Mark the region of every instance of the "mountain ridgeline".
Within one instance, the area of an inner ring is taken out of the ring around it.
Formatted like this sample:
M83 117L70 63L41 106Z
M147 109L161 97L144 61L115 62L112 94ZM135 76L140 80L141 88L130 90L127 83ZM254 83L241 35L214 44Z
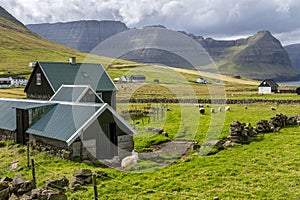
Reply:
M26 26L34 32L47 39L54 42L73 48L83 52L87 52L88 53L93 50L96 46L98 44L109 37L120 32L128 30L127 26L123 23L118 21L100 21L91 20L87 21L79 21L63 23L58 23L30 24Z
M282 81L288 81L297 80L300 76L298 71L292 67L291 61L288 54L277 39L268 31L261 31L250 37L242 39L225 41L221 41L194 35L182 32L195 40L205 48L216 64L222 74L234 76L239 76L254 79L262 79L271 78ZM115 21L76 21L76 22L45 24L35 24L27 25L28 28L47 39L85 52L91 52L100 42L113 35L128 30L127 26L123 23ZM170 52L164 51L157 49L144 49L131 52L123 57L123 59L147 63L159 63L175 67L188 68L192 67L186 61ZM146 27L148 31L152 31L156 28L166 28L161 26L152 26Z

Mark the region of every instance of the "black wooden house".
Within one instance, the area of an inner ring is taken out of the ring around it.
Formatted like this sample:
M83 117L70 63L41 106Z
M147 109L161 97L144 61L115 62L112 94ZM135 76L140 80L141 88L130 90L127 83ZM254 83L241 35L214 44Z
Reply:
M63 85L90 85L93 90L100 96L103 101L107 103L115 109L116 107L116 93L117 89L115 85L107 73L104 69L100 64L83 63L69 62L36 62L34 69L25 88L25 92L28 99L34 99L49 100L58 89Z

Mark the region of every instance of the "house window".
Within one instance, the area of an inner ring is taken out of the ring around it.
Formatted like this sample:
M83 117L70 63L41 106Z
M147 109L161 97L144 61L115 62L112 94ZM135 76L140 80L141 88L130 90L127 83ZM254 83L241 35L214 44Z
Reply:
M41 85L41 73L37 73L36 76L36 85Z

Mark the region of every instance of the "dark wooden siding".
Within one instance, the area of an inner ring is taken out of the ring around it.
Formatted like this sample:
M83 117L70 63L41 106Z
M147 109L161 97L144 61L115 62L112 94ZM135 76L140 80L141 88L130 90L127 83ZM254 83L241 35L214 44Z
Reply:
M106 92L97 91L97 93L102 93L102 100L106 103L107 103L112 107L115 109L116 109L116 91L104 91Z
M25 145L27 143L28 139L28 134L26 132L29 126L29 119L28 110L16 109L16 117L17 131L16 129L17 134L17 138L16 142L19 144L21 144Z
M34 70L30 77L29 81L25 89L25 90L27 97L27 98L34 99L41 99L46 100L50 99L54 92L51 87L48 81L42 71L39 65L37 65ZM36 82L36 74L39 73L41 74L41 85L37 85Z

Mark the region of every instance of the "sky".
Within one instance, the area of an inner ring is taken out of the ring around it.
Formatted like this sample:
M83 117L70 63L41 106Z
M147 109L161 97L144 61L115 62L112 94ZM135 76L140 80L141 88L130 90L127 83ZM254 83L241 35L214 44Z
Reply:
M252 35L261 30L268 30L285 45L296 43L300 43L300 0L0 0L0 5L4 8L24 24L64 22L82 20L115 20L124 22L130 28L141 28L148 25L156 25L161 24L172 30L179 30L206 37L211 37L215 39L235 39Z

